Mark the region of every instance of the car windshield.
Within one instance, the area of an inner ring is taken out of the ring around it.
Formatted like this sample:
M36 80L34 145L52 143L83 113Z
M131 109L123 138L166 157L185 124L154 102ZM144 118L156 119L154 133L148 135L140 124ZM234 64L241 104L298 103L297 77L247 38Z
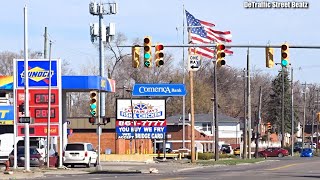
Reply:
M84 149L84 144L68 144L66 147L66 151L83 151Z
M307 149L303 149L303 152L309 152L313 151L309 148L305 148Z
M30 148L30 154L33 155L39 154L39 153L36 148ZM23 148L18 148L17 153L19 155L24 155L25 153L25 149ZM14 150L10 153L13 155L14 154Z

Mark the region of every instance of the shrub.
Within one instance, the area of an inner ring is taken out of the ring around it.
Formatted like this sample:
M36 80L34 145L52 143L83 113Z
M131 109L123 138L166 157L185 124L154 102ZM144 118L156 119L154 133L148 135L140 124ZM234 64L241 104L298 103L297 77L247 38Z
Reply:
M236 158L236 156L232 154L221 154L220 153L219 158Z
M198 153L198 159L201 160L209 160L214 158L214 154L212 153L207 152L205 153Z

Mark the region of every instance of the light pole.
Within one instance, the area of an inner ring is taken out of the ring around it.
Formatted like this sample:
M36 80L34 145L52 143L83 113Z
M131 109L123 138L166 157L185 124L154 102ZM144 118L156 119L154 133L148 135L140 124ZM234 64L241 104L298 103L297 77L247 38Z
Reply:
M134 115L134 111L132 97L132 89L125 89L127 90L125 91L130 93L130 99L131 113L133 125L134 127L133 126L134 134L134 143L135 149L134 147L135 151L135 154L137 154L137 150L136 137L136 133L135 124L136 126Z
M214 98L211 98L212 103L213 101L212 106L212 122L211 126L212 136L213 137L215 133L215 108L214 104L215 106L214 102ZM211 139L213 140L212 143L213 143L212 146L213 152L215 152L215 138Z

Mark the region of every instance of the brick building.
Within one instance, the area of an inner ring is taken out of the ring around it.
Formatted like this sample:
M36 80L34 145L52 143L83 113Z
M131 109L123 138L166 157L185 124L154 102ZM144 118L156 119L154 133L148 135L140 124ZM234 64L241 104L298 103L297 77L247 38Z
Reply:
M115 120L113 117L110 122L102 128L103 130L101 137L101 152L104 152L110 148L112 153L121 154L126 154L138 152L139 153L153 153L154 149L153 141L149 139L125 140L116 138L115 127ZM98 137L96 133L96 126L92 125L88 122L88 118L67 118L70 123L69 128L73 130L72 134L68 136L68 142L91 142L96 148L98 144ZM212 151L213 137L211 130L212 114L195 114L195 134L196 146L203 151ZM239 120L234 118L223 115L219 115L219 144L239 144L241 135ZM174 150L182 148L183 144L183 127L181 119L182 116L178 115L179 116L172 116L167 118L167 135L166 146ZM191 149L191 125L188 119L185 120L185 146L187 149ZM156 148L161 148L163 145L163 140L156 140Z

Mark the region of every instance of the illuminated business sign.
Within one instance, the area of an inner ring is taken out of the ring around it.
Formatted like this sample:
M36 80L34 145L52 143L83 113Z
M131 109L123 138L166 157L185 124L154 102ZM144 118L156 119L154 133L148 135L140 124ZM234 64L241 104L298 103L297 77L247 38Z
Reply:
M117 99L117 117L116 115L117 120L133 120L131 119L138 120L164 120L166 116L165 100L163 99ZM132 108L133 106L133 114L132 112ZM132 102L132 107L131 108L131 104ZM132 118L132 114L134 115Z
M13 125L14 115L14 107L12 106L0 106L0 125Z
M29 89L29 110L30 116L33 120L34 118L34 123L47 123L48 119L48 103L49 99L48 90L46 89ZM50 122L53 123L59 123L59 93L58 89L51 89L51 101ZM19 107L23 102L24 104L25 96L24 89L17 89L17 107L16 107L18 115L18 118L24 116L20 111L19 113Z
M48 130L47 125L41 125L31 124L30 123L29 128L30 137L46 137L47 135ZM59 135L59 125L51 125L50 128L50 136L58 137ZM25 130L25 129L24 125L18 125L18 136L24 136Z
M51 77L51 86L54 87L58 87L58 75L59 71L58 66L57 59L52 59L51 62L51 72L50 69L50 65L49 60L38 60L30 59L28 62L28 67L29 87L48 87L49 83L49 77ZM14 62L16 62L16 69L17 67L16 73L17 83L16 87L20 88L25 86L24 85L24 80L25 76L24 67L24 60L22 59L18 59Z

